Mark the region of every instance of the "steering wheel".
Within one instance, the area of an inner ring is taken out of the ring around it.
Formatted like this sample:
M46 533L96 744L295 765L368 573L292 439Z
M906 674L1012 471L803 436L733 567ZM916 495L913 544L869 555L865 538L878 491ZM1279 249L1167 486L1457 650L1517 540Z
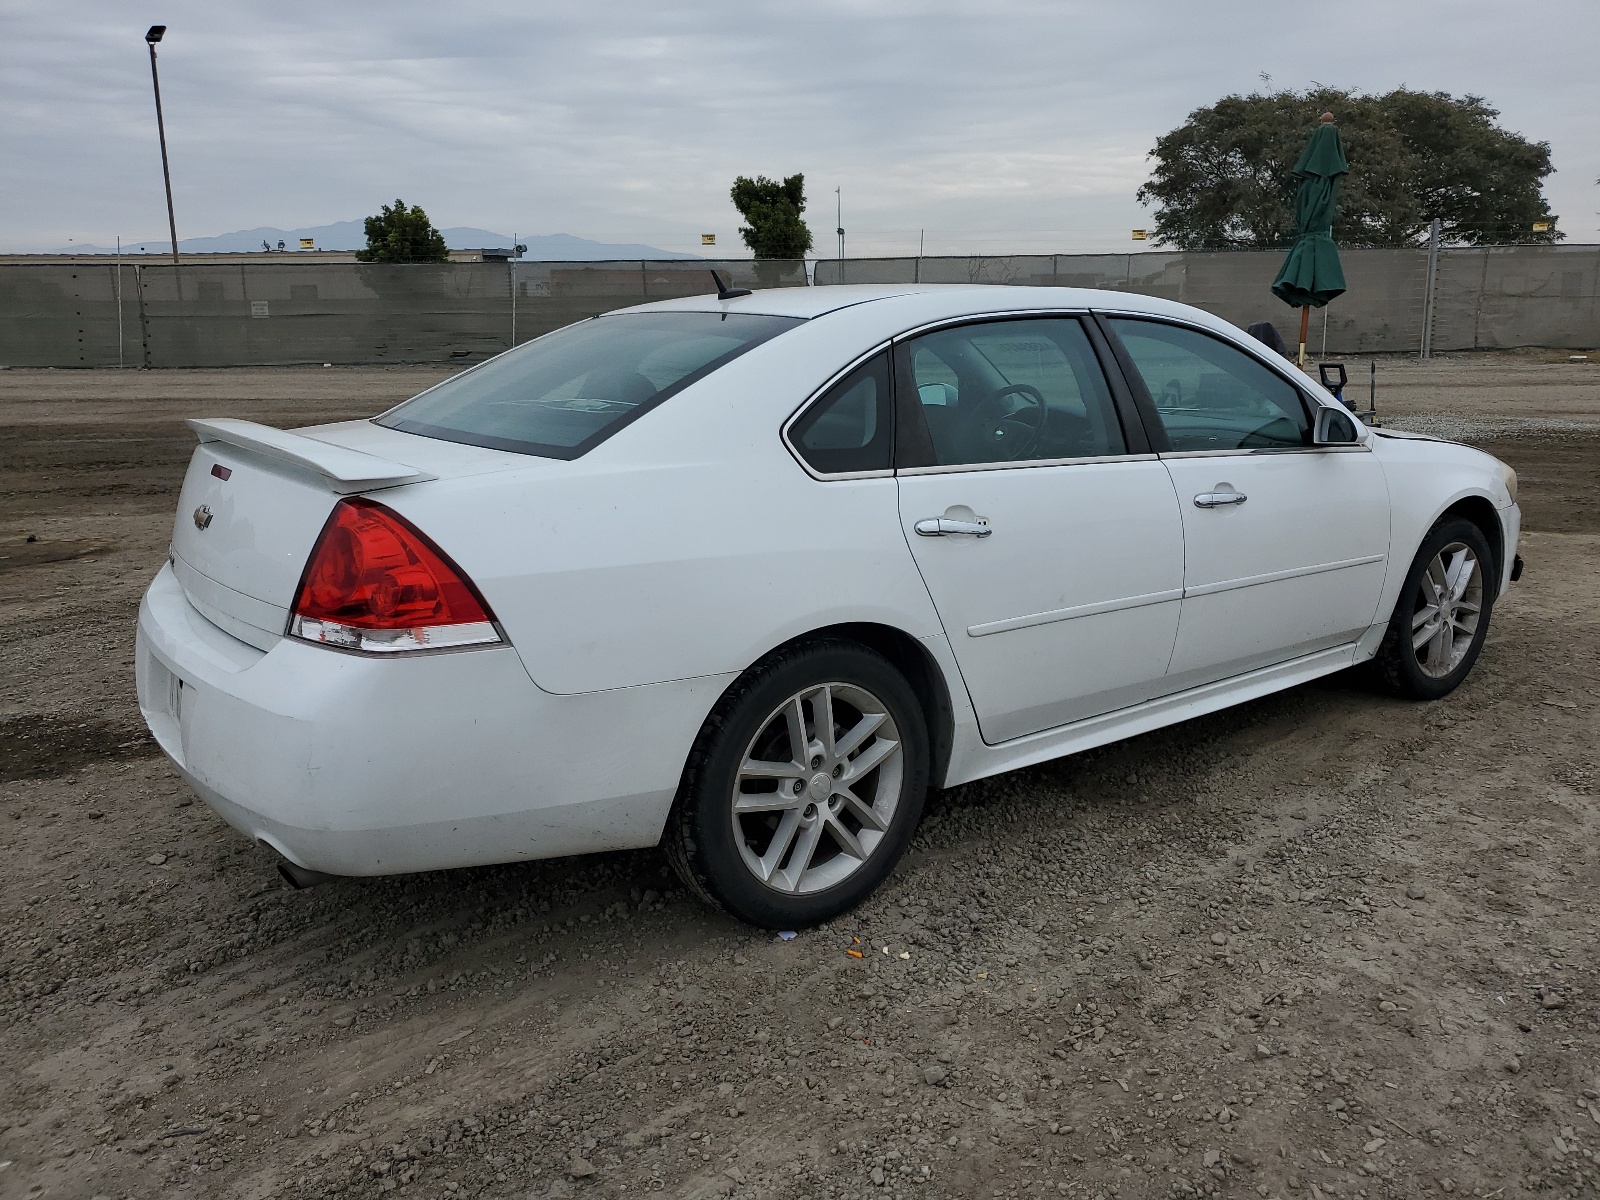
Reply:
M993 409L993 417L984 416L979 419L987 440L999 453L996 460L1021 460L1033 452L1044 430L1048 419L1048 406L1041 392L1035 387L1025 384L1012 384L996 390L980 405L980 414ZM1035 416L1028 420L1021 419L1024 408L1007 414L999 404L1006 397L1013 394L1021 396L1029 401Z

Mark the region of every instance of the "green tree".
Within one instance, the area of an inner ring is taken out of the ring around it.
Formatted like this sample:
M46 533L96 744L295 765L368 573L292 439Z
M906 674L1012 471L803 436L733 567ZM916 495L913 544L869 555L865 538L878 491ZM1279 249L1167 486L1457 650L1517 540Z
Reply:
M1414 91L1403 87L1378 96L1328 88L1228 97L1191 113L1183 125L1156 140L1153 176L1137 191L1139 201L1156 206L1155 241L1187 249L1281 248L1292 239L1295 184L1290 172L1324 110L1335 114L1350 164L1333 229L1335 240L1351 246L1406 246L1425 240L1431 219L1439 218L1446 243L1481 245L1517 242L1551 242L1561 238L1540 185L1553 171L1548 142L1532 142L1495 124L1498 112L1479 97ZM1535 234L1532 225L1551 221L1551 230Z
M448 261L448 252L444 238L432 225L421 206L408 207L398 197L392 206L384 206L379 215L366 218L363 224L368 246L357 253L357 259L364 262L409 263Z
M739 230L741 237L757 259L801 259L813 246L812 234L801 218L806 205L803 174L795 174L779 182L762 176L754 178L737 177L731 189L731 199L746 223Z

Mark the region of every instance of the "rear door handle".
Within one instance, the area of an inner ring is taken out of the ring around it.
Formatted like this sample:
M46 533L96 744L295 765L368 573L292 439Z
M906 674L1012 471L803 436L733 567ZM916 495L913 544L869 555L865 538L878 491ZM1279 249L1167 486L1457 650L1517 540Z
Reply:
M1195 496L1193 502L1197 507L1210 508L1221 506L1242 504L1248 499L1247 494L1235 491L1219 491L1202 493Z
M913 528L918 535L928 537L953 536L970 536L980 538L988 537L993 532L986 520L981 519L971 521L941 517L923 519L916 522Z

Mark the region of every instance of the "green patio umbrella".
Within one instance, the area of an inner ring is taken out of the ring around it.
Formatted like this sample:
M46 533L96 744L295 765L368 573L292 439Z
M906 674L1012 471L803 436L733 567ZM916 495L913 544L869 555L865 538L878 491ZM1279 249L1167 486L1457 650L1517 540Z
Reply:
M1296 199L1296 240L1270 289L1285 303L1302 310L1299 344L1299 363L1304 365L1310 307L1323 307L1346 290L1345 279L1331 231L1339 182L1349 167L1332 113L1323 113L1321 123L1292 171L1299 184Z

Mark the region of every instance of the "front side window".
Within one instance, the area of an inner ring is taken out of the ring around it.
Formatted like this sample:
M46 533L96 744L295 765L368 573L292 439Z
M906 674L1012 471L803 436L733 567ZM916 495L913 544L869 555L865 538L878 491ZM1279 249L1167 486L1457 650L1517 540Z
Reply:
M1219 339L1193 329L1146 320L1111 317L1110 323L1143 381L1163 425L1172 451L1188 451L1299 447L1309 444L1309 420L1299 390L1253 357Z
M893 423L888 352L875 355L832 386L807 409L790 430L791 441L798 454L818 473L839 473L887 470L893 465L892 438Z
M571 459L579 457L666 399L765 341L800 323L796 318L751 314L660 312L611 314L555 331L432 388L375 419L381 425L439 439L552 458Z
M937 330L910 340L903 351L909 377L902 410L926 429L907 441L912 452L921 441L920 462L901 455L901 465L941 466L1050 460L1124 454L1126 447L1107 384L1081 322L1068 316L994 321Z

